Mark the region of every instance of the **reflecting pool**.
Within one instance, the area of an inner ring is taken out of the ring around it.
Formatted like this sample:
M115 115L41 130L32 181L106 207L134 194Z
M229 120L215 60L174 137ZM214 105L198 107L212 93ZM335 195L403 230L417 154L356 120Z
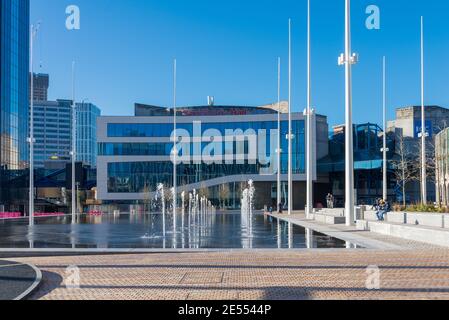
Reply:
M172 248L181 249L246 249L255 248L259 249L312 248L345 248L349 246L354 247L344 241L307 229L260 214L244 215L237 213L220 213L214 214L192 216L179 214L174 225L172 214L167 214L164 220L161 214L123 214L117 215L109 214L98 216L79 216L76 224L71 224L71 216L44 218L36 218L35 226L30 230L27 219L5 220L0 220L0 248L94 248L109 248L168 249Z

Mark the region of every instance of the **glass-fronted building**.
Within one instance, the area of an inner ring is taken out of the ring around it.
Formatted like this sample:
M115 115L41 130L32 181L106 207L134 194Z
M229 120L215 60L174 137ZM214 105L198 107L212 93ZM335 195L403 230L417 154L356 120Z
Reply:
M70 153L72 148L72 113L71 100L59 100L55 101L36 101L34 107L34 135L35 139L34 152L34 164L36 169L43 168L46 161L56 160L63 161L70 161L71 157Z
M9 210L16 210L23 197L19 195L24 192L16 192L19 196L13 195L14 191L22 186L13 186L11 181L17 181L16 178L21 175L28 164L28 125L29 113L28 108L29 48L29 0L0 0L0 120L0 189L0 209Z
M98 107L91 103L76 103L76 157L78 162L82 162L92 167L96 167L97 155L98 155L96 138L97 124L97 118L101 115L101 111Z
M383 155L382 151L383 145L383 131L378 125L369 123L354 125L354 181L355 195L357 204L364 204L368 205L373 204L376 199L383 197ZM336 207L344 207L345 191L345 125L340 126L336 126L330 134L329 143L329 153L328 157L321 159L318 164L318 173L328 175L329 179L330 192L334 195ZM388 163L387 168L387 187L388 197L390 201L394 202L397 197L397 185L395 179L394 167L392 161L395 155L395 144L394 137L387 136L387 159Z
M281 117L281 165L277 164L278 125L277 121L278 115L276 110L259 107L200 106L179 108L177 112L176 140L177 160L177 184L180 192L184 191L189 192L195 189L205 194L216 204L224 204L228 208L239 208L241 192L251 178L256 184L256 207L276 205L277 172L280 166L283 181L287 181L288 158L287 151L288 115L284 113ZM98 140L99 154L97 166L98 198L104 201L131 204L143 200L156 190L157 184L162 183L169 188L173 185L173 175L174 123L173 110L159 107L136 105L136 117L98 117ZM295 113L293 117L293 164L294 186L294 207L303 209L305 200L305 123L303 114ZM318 115L314 117L312 132L316 140L314 157L323 157L327 155L327 118ZM286 200L286 183L283 183L282 195ZM314 169L315 181L317 176Z

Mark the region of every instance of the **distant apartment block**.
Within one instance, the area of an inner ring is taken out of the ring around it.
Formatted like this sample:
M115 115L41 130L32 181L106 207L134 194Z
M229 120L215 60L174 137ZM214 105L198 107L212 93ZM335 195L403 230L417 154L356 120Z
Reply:
M97 118L101 115L101 111L98 107L91 103L76 103L76 149L77 161L91 166L92 167L96 167L98 151L96 134L97 136Z
M34 136L36 140L34 147L34 163L36 168L43 168L46 161L51 160L70 160L72 137L71 131L72 115L71 100L58 100L56 101L36 101L33 114L34 118Z
M38 74L33 74L33 100L36 101L47 101L48 99L49 78L49 74L44 74L40 73ZM30 86L30 100L31 98L31 84ZM30 82L31 80L31 72L30 74Z

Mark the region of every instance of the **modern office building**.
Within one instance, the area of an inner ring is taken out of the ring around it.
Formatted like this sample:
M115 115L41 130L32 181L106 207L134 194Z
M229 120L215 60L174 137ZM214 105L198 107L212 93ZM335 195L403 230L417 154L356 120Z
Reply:
M91 103L76 103L76 150L77 160L92 167L96 167L98 151L98 147L96 139L97 137L97 118L101 115L101 111L98 107Z
M29 116L28 105L29 45L29 0L0 0L0 7L0 126L0 210L17 210L27 198L22 189L25 186L12 184L12 181L17 181L17 177L25 172L23 171L28 165L28 120Z
M43 168L36 169L36 175L35 185L36 191L35 206L37 212L70 212L71 190L71 164L66 161L46 161ZM80 212L89 205L96 205L95 198L89 195L95 193L96 179L96 170L78 161L75 165L75 174L77 190L77 195L78 203L77 207Z
M70 153L72 148L72 109L70 100L58 100L56 101L40 101L35 103L34 108L34 136L36 141L34 147L34 163L36 168L44 168L44 161L53 160L65 160L70 161L71 157Z
M421 132L421 106L411 106L396 109L396 120L388 122L388 131L395 136L396 142L396 154L403 153L404 156L415 160L414 166L417 173L413 181L408 181L406 189L406 201L410 203L419 203L421 199L420 166L421 142L420 134ZM435 176L435 136L443 130L449 127L449 109L438 106L425 106L426 130L428 134L426 149L428 163L427 178L427 183L428 201L436 201ZM402 141L404 146L403 150L397 150L401 146L400 141Z
M373 204L376 198L383 198L383 154L381 150L383 147L383 131L378 125L367 123L365 124L354 125L354 178L355 198L357 204ZM335 126L329 137L329 156L319 160L318 167L318 173L322 175L327 175L329 179L329 191L334 195L336 207L344 207L345 191L345 125ZM394 159L395 155L394 139L388 135L387 144L388 151L387 156L388 165L387 182L388 199L393 202L396 200L396 186L394 169L391 161Z
M37 73L39 74L34 73L33 76L33 100L36 101L47 101L48 99L49 78L48 74ZM30 100L31 98L31 85L30 87ZM30 82L31 80L31 72L30 74Z
M0 101L1 105L0 120L0 162L2 167L13 170L23 168L26 164L28 157L27 136L28 138L28 84L29 62L29 0L2 0L0 3L0 30L1 34L0 53L1 64L0 71Z
M177 176L178 192L197 190L208 196L215 205L226 203L226 208L239 208L241 192L246 186L248 180L254 180L256 189L255 205L260 210L264 205L275 206L277 191L277 123L278 115L275 105L260 107L210 106L184 107L177 109L177 145L178 153ZM162 183L167 187L173 186L173 164L171 157L174 139L170 138L174 129L173 109L136 104L136 116L120 117L98 117L98 135L99 153L97 165L97 186L98 198L106 203L134 204L148 198L148 193L153 195L158 183ZM304 209L305 201L305 121L302 113L293 113L293 172L294 186L293 205L295 209ZM313 120L314 159L326 158L328 151L328 131L327 118L317 114ZM287 198L286 190L288 159L287 152L288 114L282 113L281 139L282 143L281 169L283 184L282 191L283 199ZM324 201L328 180L319 180L314 167L315 189L322 189L323 198L316 201Z

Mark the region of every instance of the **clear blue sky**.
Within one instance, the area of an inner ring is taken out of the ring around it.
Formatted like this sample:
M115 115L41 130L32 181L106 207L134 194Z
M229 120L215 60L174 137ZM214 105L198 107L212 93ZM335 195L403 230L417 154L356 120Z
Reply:
M178 101L180 105L193 105L206 104L206 95L214 95L217 104L232 105L259 105L276 101L277 56L283 59L283 99L287 98L287 63L288 17L293 19L293 103L295 111L303 110L306 100L306 0L69 0L31 0L32 22L41 20L42 24L36 46L35 71L51 73L50 99L71 97L70 73L72 60L77 60L77 100L88 99L99 106L105 115L132 115L134 102L168 106L172 104L172 61L175 56L178 61ZM381 56L386 54L388 61L388 91L389 118L394 118L394 108L405 105L420 104L420 15L425 17L426 39L426 103L449 107L449 2L445 0L352 0L353 49L360 54L360 63L354 67L354 120L359 123L368 121L381 123ZM344 13L344 0L312 0L313 104L319 113L328 115L330 125L344 123L344 69L337 66L337 57L343 51ZM81 11L81 31L69 31L65 29L65 7L71 4L77 4ZM370 31L365 28L365 8L372 3L381 8L381 31Z

